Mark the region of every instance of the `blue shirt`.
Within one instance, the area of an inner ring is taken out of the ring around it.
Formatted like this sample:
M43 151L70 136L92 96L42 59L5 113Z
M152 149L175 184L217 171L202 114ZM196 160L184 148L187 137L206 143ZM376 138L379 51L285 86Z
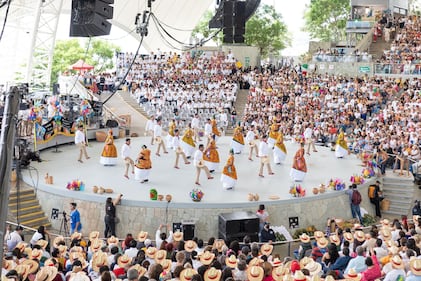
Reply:
M365 263L365 257L363 256L358 256L356 257L351 259L348 264L344 273L344 274L348 274L348 272L352 267L358 273L359 273L367 269L367 267Z
M74 230L78 221L79 222L78 229L77 227L76 231L80 232L81 228L82 228L82 224L80 222L80 212L79 214L78 210L73 210L70 214L70 219L71 229Z

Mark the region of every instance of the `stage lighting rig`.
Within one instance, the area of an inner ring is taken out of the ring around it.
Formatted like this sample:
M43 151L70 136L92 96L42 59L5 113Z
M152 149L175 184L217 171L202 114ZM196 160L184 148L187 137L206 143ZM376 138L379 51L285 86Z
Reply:
M142 15L142 22L140 19L141 14L139 12L136 16L135 22L136 28L136 32L142 36L146 36L148 35L147 16L149 13L149 11L145 10Z

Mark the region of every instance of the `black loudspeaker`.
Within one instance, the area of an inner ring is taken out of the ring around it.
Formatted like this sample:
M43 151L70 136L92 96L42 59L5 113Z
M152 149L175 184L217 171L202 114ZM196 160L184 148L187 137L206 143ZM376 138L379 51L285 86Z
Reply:
M193 224L184 224L182 225L183 239L184 241L191 240L195 237L195 225Z
M254 213L250 212L235 212L233 213L223 213L219 215L218 223L219 231L219 238L225 239L227 241L231 241L235 240L242 241L245 236L250 236L253 241L258 241L259 225L259 218Z
M246 6L246 2L242 1L238 1L240 2L236 2L235 8L234 27L234 43L244 43L245 26L246 20L245 14Z
M223 4L223 42L226 43L233 43L234 21L234 13L235 1L224 1Z
M111 28L111 23L107 20L113 18L113 8L110 4L114 4L114 0L72 0L71 18L70 29L70 37L91 37L96 36L109 35Z
M111 128L115 128L119 126L118 122L115 120L107 120L106 123L106 127Z
M53 95L59 95L60 93L60 87L58 83L54 83L53 86Z

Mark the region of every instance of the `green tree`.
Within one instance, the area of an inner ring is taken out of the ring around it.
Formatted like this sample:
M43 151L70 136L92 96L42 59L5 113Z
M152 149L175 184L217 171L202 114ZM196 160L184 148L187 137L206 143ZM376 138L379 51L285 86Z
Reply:
M69 71L69 66L71 65L80 59L84 59L89 64L94 65L94 73L100 73L113 68L114 66L113 60L115 53L120 51L119 47L102 40L96 39L91 39L90 45L88 50L88 40L85 44L85 48L82 47L78 39L73 39L69 40L63 40L57 41L55 46L53 60L51 76L51 85L57 82L59 73Z
M282 50L289 46L291 41L290 34L288 33L288 29L285 23L283 22L281 14L277 13L274 7L270 5L261 5L253 16L246 22L245 40L246 44L259 47L262 58L266 58L269 54L273 54L277 55Z
M350 5L349 0L311 0L310 5L307 5L304 17L305 21L305 26L304 30L310 33L311 38L327 42L336 42L345 39L345 34L346 22L350 12Z
M210 10L207 10L202 16L202 17L196 26L193 30L191 34L192 37L195 38L206 39L216 32L216 30L214 29L210 29L209 26L209 22L215 14ZM213 40L217 45L221 45L223 36L221 31Z

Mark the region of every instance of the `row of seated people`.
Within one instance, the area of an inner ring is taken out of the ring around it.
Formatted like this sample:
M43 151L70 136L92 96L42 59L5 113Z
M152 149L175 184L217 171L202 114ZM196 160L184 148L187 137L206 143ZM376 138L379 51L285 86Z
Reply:
M147 232L141 231L135 236L128 234L122 242L116 237L100 238L98 230L91 232L88 237L82 237L81 233L76 232L71 235L71 242L68 248L63 237L59 236L50 241L47 233L42 226L33 236L29 244L17 239L7 241L5 256L3 258L2 277L19 281L35 280L40 281L88 281L92 280L107 281L115 280L144 281L150 280L211 281L261 281L265 280L282 281L339 280L372 281L382 278L387 281L402 280L410 281L419 280L421 268L420 236L421 232L421 217L414 214L412 223L404 219L390 221L384 218L379 226L374 225L364 233L362 225L344 226L331 219L325 232L319 230L299 235L300 244L292 256L277 254L271 241L261 244L252 241L247 235L243 241L227 241L210 237L207 243L197 237L184 241L182 232L174 232L169 228L167 233L158 228L153 242ZM15 231L7 235L10 237L20 237L22 229L18 226ZM274 237L274 230L266 222L264 231Z

